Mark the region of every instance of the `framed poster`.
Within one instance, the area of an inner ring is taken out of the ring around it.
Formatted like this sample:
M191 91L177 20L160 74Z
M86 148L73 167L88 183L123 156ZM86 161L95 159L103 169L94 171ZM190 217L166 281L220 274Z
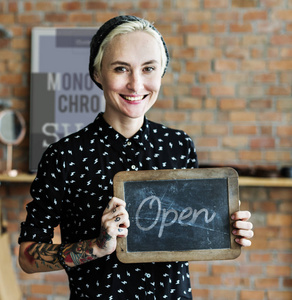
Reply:
M41 157L43 153L49 145L70 134L79 130L93 121L96 116L99 112L104 110L104 103L103 92L94 83L90 77L88 69L91 37L96 33L97 28L41 28L35 27L32 31L31 79L30 126L30 157L29 168L31 172L35 172Z

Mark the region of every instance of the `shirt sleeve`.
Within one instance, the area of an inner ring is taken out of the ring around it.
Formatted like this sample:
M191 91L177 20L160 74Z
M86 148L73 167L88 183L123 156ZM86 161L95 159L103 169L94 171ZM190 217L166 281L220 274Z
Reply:
M185 136L188 146L188 153L187 164L187 168L197 168L199 167L197 154L195 146L193 141L185 132Z
M20 243L24 241L31 241L51 243L54 235L54 228L59 225L61 217L62 203L65 187L65 177L66 165L61 153L60 153L55 145L51 145L44 153L39 165L36 177L31 186L30 192L33 199L26 207L27 212L27 216L25 221L21 223L21 230L18 242Z

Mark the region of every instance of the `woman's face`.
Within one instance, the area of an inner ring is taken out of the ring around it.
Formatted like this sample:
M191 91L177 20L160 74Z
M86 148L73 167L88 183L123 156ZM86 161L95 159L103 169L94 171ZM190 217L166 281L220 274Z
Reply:
M144 118L144 114L148 111L155 102L157 98L161 84L161 76L162 72L161 63L161 52L157 41L148 33L138 31L130 33L116 36L107 46L102 61L101 74L97 75L95 79L102 85L106 102L106 108L104 116L107 120L125 119L123 118L139 119Z

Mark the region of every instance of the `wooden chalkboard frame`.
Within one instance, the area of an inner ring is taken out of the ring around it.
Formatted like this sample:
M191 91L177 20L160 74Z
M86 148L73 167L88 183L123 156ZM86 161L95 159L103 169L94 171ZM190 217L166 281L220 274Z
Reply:
M136 263L159 262L182 261L222 260L235 259L241 254L241 246L236 243L232 234L232 221L230 217L233 213L239 210L239 198L238 175L236 171L232 168L226 167L222 168L185 169L167 170L156 170L134 171L123 171L116 174L114 178L114 196L125 200L124 187L126 182L141 181L148 181L171 180L190 179L195 181L202 179L216 179L223 178L227 180L229 212L230 228L230 248L218 249L207 249L176 251L157 251L129 252L127 248L127 238L118 238L116 252L118 259L124 263Z

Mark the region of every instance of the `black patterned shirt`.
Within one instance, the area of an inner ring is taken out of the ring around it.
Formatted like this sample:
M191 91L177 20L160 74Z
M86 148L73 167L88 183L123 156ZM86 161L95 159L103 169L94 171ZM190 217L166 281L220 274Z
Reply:
M34 200L27 205L27 220L21 224L21 231L19 242L28 241L51 243L55 226L60 225L62 243L72 243L98 237L100 230L100 222L102 214L113 194L113 177L117 172L122 171L194 168L198 166L195 148L191 139L182 131L172 129L145 119L142 128L130 139L125 138L105 122L101 112L94 121L83 129L49 146L41 159L36 177L31 186L31 194ZM70 299L172 299L192 299L189 274L187 262L123 264L119 262L115 253L95 260L73 268L67 272L71 294Z

